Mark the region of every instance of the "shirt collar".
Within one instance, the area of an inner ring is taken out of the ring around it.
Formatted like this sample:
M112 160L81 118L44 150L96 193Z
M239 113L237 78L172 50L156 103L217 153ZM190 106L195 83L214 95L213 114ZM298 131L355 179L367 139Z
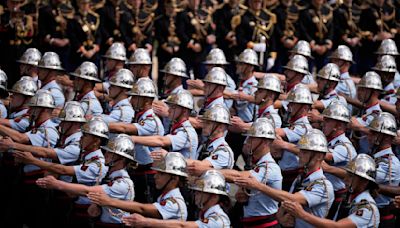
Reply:
M206 218L210 216L210 214L215 213L220 213L218 212L222 210L219 204L217 204L213 206L207 209L207 210L204 214L203 218Z
M258 117L259 117L266 113L271 113L275 111L274 107L275 106L272 105L268 106L264 108L259 109L258 113Z
M51 81L44 85L43 84L41 89L44 90L48 90L48 89L57 87L58 88L59 86L56 81L57 80L53 80Z
M375 157L373 158L378 158L384 156L384 155L393 154L392 148L390 147L388 148L387 148L378 152L373 155Z
M273 159L270 153L268 151L268 153L264 155L257 161L256 160L256 165L259 165L263 163L267 163L273 161Z
M152 110L151 108L147 110L142 113L137 113L137 116L140 118L137 120L141 120L145 119L145 118L150 116L154 114L153 108Z
M323 97L326 99L328 99L332 97L337 96L337 94L336 90L333 90L331 91Z
M381 111L380 105L379 104L379 100L378 102L371 105L367 107L366 108L366 113L372 113L372 111L377 110Z
M126 98L124 99L123 99L118 102L114 105L113 104L113 109L116 108L120 107L121 106L128 105L129 104L129 100L130 99Z
M254 75L252 76L246 80L242 81L242 85L240 86L252 85L256 80L255 76Z
M349 72L345 72L341 74L340 77L341 80L347 79L351 79L350 78Z
M290 119L292 120L288 121L294 124L307 123L309 123L307 115L303 115L305 116L301 116L294 119Z
M180 193L180 192L179 188L175 188L165 193L162 193L160 197L160 201L162 201L169 198L173 196L179 195Z
M220 137L215 139L210 143L209 144L207 148L207 149L211 150L211 151L224 144L226 144L226 142L224 136L222 136Z
M183 86L181 85L177 86L179 87L174 88L171 92L172 93L176 93L182 90L183 90Z
M343 134L338 135L329 141L328 144L329 145L333 146L334 145L339 141L341 141L342 138L345 137L345 133L341 133Z
M323 172L321 168L319 168L319 169L311 173L309 173L309 175L304 179L303 183L307 184L314 181L318 179L320 179L324 177Z
M113 171L110 175L109 173L109 179L113 180L114 179L120 177L124 177L129 178L129 176L126 170L127 169L119 169L121 170L117 170Z
M224 104L224 101L223 96L218 96L220 97L211 98L207 98L205 101L205 106L207 109L211 107L216 104Z

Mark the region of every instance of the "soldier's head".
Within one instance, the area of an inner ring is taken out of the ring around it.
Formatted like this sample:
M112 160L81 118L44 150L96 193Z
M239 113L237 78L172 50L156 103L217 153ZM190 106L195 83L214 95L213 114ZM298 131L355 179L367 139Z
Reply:
M49 91L38 91L31 99L28 105L30 108L29 112L30 114L31 121L39 122L43 122L47 120L52 116L52 112L55 107L55 101L52 95Z
M295 118L299 117L304 116L307 114L310 109L313 102L311 93L309 89L306 85L300 84L298 84L290 91L287 97L287 101L289 102L288 107L288 112L290 113L290 117Z
M393 56L389 55L384 55L380 57L379 56L377 64L372 69L376 71L379 75L380 76L382 81L383 87L385 87L394 80L395 75L397 71L397 67L396 62Z
M248 0L248 4L250 9L256 11L258 11L262 9L263 5L263 0Z
M27 76L23 76L19 81L17 81L9 91L11 94L10 99L11 97L10 104L10 111L16 110L18 108L25 106L29 101L36 93L38 89L37 84L31 77Z
M365 104L377 101L379 96L383 89L383 88L380 76L375 72L372 71L366 72L357 86L357 96L360 101Z
M61 111L59 115L59 119L61 120L60 126L61 130L62 135L68 135L76 132L80 130L81 126L86 122L85 115L85 113L79 102L73 101L68 101L70 102L66 102L64 107Z
M125 46L121 43L116 42L111 45L103 57L105 61L105 71L115 71L120 69L123 68L127 59Z
M376 169L377 165L372 157L366 154L359 154L351 161L350 161L344 169L347 171L347 175L345 177L344 181L349 192L350 193L360 193L366 190L366 189L373 190L377 187L375 179L376 177Z
M309 42L308 42L304 40L299 40L293 48L293 49L289 51L290 54L289 59L291 59L296 55L301 55L308 59L312 59L313 57L312 58L311 48Z
M8 77L7 77L6 73L2 70L0 68L0 99L4 99L8 97L9 95L7 88Z
M83 152L92 151L99 149L100 147L106 143L109 137L109 130L108 126L101 117L97 116L99 117L94 117L92 118L82 126L82 137L80 141L80 145L81 149Z
M40 52L35 48L28 48L23 54L17 62L20 63L20 67L19 67L21 76L22 75L27 75L32 77L36 77L38 73L38 71L37 66L42 56Z
M120 100L124 99L128 97L127 92L132 89L134 82L134 75L129 70L125 69L119 69L114 76L112 76L110 80L109 97L114 100Z
M223 96L223 90L224 92L226 85L227 87L227 75L224 69L219 67L213 67L207 74L203 80L205 88L204 89L204 93L205 99L218 97Z
M129 66L129 68L135 76L136 78L149 77L150 75L151 68L152 64L151 58L149 53L146 49L140 48L139 48L135 50L135 51L131 56L127 63Z
M46 52L42 57L39 62L37 68L38 66L38 77L42 82L44 84L56 79L57 76L63 74L64 69L62 68L60 59L59 58L58 54L57 54L53 52Z
M109 140L106 146L100 146L104 152L105 159L105 163L110 169L115 170L121 169L125 167L130 163L135 161L135 148L134 150L135 145L131 137L125 134L120 134L115 137Z
M259 105L263 103L273 104L273 103L279 96L281 92L281 81L276 76L270 75L265 75L259 82L257 86L257 90L255 96L255 103Z
M326 65L318 72L316 80L318 86L318 90L320 94L325 95L334 90L338 84L339 83L341 74L339 68L336 64L333 63L329 63Z
M244 80L252 76L253 72L255 71L255 67L258 66L258 57L256 52L252 49L245 49L239 56L236 62L236 72L241 80Z
M338 47L333 53L330 57L332 63L336 64L339 68L341 73L345 73L348 72L353 62L353 55L349 47L348 47L344 45L339 45Z
M231 118L229 110L224 105L216 104L218 105L213 105L213 106L206 110L201 118L203 125L202 131L202 135L206 137L210 140L223 136L228 127L231 123L230 122L230 118Z
M72 73L69 75L73 77L73 87L75 92L79 93L92 90L94 87L96 82L101 82L98 78L98 71L97 67L94 63L85 61Z
M131 97L130 101L133 108L136 112L144 111L150 109L152 105L153 100L157 98L157 89L154 83L151 79L145 78L141 78L134 84L130 92L127 94L131 96Z
M346 131L347 125L350 121L351 116L349 111L347 107L341 103L339 102L332 102L322 113L324 122L323 120L322 129L323 133L329 138L341 135L342 134Z
M243 135L247 137L244 144L242 149L244 156L248 158L253 156L255 159L259 159L263 155L269 152L270 145L276 137L275 132L275 126L272 119L265 117L261 117L256 120L252 125L248 131Z
M393 139L393 138L397 136L397 125L395 117L391 114L386 112L383 112L378 115L375 115L374 119L371 122L368 127L369 131L368 138L369 143L373 146L372 151L372 153L375 153L374 149L378 149L377 147L386 149L386 148L391 146Z
M292 87L296 85L302 81L305 75L309 74L308 62L306 58L304 56L300 55L296 55L291 59L290 59L286 66L282 67L285 68L284 73L286 77L287 88Z
M325 156L328 151L328 144L325 136L320 130L316 129L309 129L306 134L302 136L298 143L298 147L300 150L299 159L299 163L300 167L304 167L306 171L307 170L315 170L320 168L322 162Z
M171 190L179 186L186 179L187 175L187 168L186 170L187 165L186 161L182 154L178 152L168 152L164 158L160 162L156 162L152 169L157 171L154 177L155 183L155 187L159 190L163 192Z
M176 93L171 94L166 100L166 104L167 103L169 107L168 112L169 113L168 118L174 122L187 119L189 116L194 107L194 100L192 95L189 91L185 90L183 90Z
M378 55L378 58L383 55L390 55L394 57L396 57L400 55L400 54L398 51L398 49L394 40L390 39L386 39L382 41L378 49L378 50L374 53Z
M221 49L217 48L213 48L208 54L206 57L206 59L203 63L208 71L215 67L223 67L230 64L226 61L226 58L224 53Z
M160 70L161 73L165 73L164 80L166 89L173 89L181 85L182 85L182 79L187 78L188 78L186 71L187 71L186 66L186 65L182 59L174 57L166 64L163 70Z

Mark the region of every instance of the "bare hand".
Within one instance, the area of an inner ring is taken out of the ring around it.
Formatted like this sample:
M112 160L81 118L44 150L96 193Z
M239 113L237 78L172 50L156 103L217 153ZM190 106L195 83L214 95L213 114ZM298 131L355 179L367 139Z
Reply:
M206 42L209 44L214 44L216 41L216 36L212 34L210 36L209 34L206 38Z
M29 152L14 152L13 155L15 158L16 162L27 164L28 164L32 163L35 159L35 157Z
M308 118L310 122L320 122L321 120L321 116L319 111L315 109L312 109L308 114Z
M109 206L112 199L107 195L103 192L89 192L87 195L88 198L94 203L100 206Z
M198 43L194 43L196 44L192 45L192 49L193 51L199 53L197 52L201 52L202 48L200 44Z
M306 213L303 208L298 202L284 201L282 204L282 208L283 208L290 214L294 216L299 218L300 217Z
M249 197L245 192L244 194L244 190L239 190L235 195L235 199L240 203L244 203L248 202L249 198Z
M50 175L43 178L39 178L36 182L37 185L42 188L49 189L53 189L57 188L58 182L58 180L53 176Z
M394 202L396 208L400 208L400 196L396 196Z
M146 224L146 218L144 216L135 213L128 216L122 218L123 223L127 226L132 227L144 227L148 224Z
M237 116L233 116L232 118L231 116L231 124L230 129L231 129L235 132L245 132L243 131L247 130L245 125L247 124L241 119L241 118Z
M168 117L168 105L161 101L153 101L152 107L155 113L159 116L164 117Z
M250 177L238 177L234 179L235 184L246 189L256 189L256 191L259 184L259 182L251 175L248 176Z
M187 168L188 173L193 176L201 176L204 172L210 168L210 167L205 166L200 162L196 160L192 162L194 163L188 165Z
M4 137L4 138L0 140L0 151L4 152L11 148L15 147L15 144L12 139L8 137Z
M198 79L194 80L187 80L187 85L197 89L199 89L203 90L204 86L204 85L203 81L202 81Z
M152 151L150 154L150 157L155 161L160 161L164 159L164 158L168 153L169 152L163 149L159 149L159 150Z
M132 43L128 48L129 51L135 51L137 49L137 45L134 43Z

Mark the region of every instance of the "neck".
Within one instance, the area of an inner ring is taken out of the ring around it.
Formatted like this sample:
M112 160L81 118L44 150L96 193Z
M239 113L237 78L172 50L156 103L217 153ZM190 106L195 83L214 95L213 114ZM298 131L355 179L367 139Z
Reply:
M188 118L186 115L182 115L176 119L175 122L175 123L182 122L183 122L189 119Z
M391 143L382 142L379 146L377 151L375 152L378 152L386 149L391 148L392 144L391 146Z
M253 76L253 71L248 71L250 72L246 72L242 74L243 81L247 80Z
M72 128L66 132L65 135L71 135L80 131L81 130L81 126L77 125L79 126L74 127L70 127Z
M322 162L317 162L313 165L309 165L308 167L308 171L307 175L309 175L314 172L321 168L321 164L320 163Z
M147 111L152 108L152 104L150 103L145 103L143 107L138 111L142 113L143 113Z
M99 146L95 144L92 144L88 146L83 150L86 152L91 152L95 151L99 149Z
M264 146L260 146L260 148L256 151L254 152L253 157L254 160L257 161L263 157L265 155L270 152L270 147L268 146L262 145Z
M128 96L124 93L126 92L121 92L121 94L115 99L114 100L114 105L121 101L122 100L126 99Z
M51 117L51 115L46 113L42 114L35 120L35 123L43 123L50 119Z
M56 79L55 78L54 76L47 76L45 80L42 81L42 87L47 84Z
M115 171L120 170L124 168L125 168L123 164L122 163L122 162L119 163L113 166L109 169L109 172L110 174Z
M86 94L93 90L94 89L90 86L88 86L85 82L84 86L83 86L81 91L80 94Z
M370 106L375 104L379 102L379 100L377 96L372 95L368 102L367 101L367 106Z
M207 200L209 201L205 203L207 204L204 204L202 209L201 210L202 213L204 213L210 208L218 204L218 203L214 201L216 200L211 199L212 200Z
M210 140L214 140L224 136L224 132L218 131L213 131L216 133L213 133L210 137L209 136Z
M266 108L270 106L274 103L273 99L267 98L269 99L267 99L263 102L260 104L260 108L263 109L261 108Z

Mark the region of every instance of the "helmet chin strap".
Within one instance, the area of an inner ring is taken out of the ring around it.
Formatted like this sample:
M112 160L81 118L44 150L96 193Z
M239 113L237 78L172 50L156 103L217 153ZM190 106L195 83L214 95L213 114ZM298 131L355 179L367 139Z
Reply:
M160 190L162 191L160 192L164 192L165 189L169 184L172 179L171 175L168 180L163 186Z

